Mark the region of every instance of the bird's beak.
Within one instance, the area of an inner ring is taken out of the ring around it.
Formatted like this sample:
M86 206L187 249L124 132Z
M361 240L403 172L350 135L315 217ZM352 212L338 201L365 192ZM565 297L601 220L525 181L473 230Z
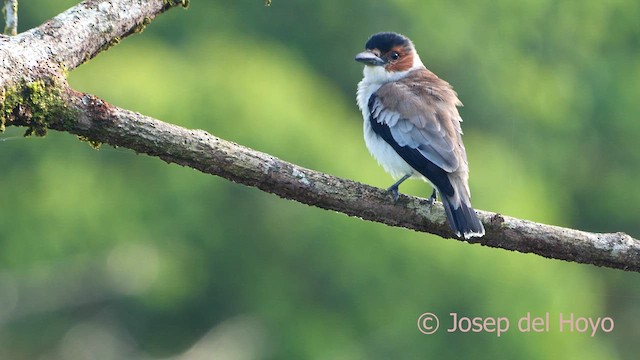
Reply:
M355 60L356 61L363 63L366 65L375 66L380 66L385 65L385 61L380 58L370 51L365 51L356 55Z

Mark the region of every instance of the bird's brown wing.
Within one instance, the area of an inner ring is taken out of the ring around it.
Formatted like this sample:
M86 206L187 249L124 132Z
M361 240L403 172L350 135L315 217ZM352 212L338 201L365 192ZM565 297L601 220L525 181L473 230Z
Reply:
M456 94L448 83L440 79L428 70L424 69L415 70L407 77L398 81L385 84L375 93L376 97L370 108L372 116L378 123L388 126L392 137L399 146L417 150L423 156L437 166L449 173L456 172L462 165L466 171L467 159L461 137L460 117L456 106L461 105Z

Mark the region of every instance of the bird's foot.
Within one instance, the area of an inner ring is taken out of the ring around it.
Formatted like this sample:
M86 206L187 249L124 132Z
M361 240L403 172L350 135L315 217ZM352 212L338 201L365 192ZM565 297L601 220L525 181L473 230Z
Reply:
M394 203L396 203L399 197L399 187L401 183L408 179L412 175L408 174L406 175L405 175L387 189L387 191L391 193L393 197Z
M434 188L433 191L431 195L427 200L427 201L429 205L433 205L436 200L436 191Z
M386 190L389 192L390 192L393 198L394 203L396 203L399 197L399 191L398 186L394 184Z

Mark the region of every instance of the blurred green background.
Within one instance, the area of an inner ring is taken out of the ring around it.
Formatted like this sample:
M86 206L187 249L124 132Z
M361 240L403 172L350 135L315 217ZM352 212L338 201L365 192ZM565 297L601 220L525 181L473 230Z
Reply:
M10 128L0 136L1 201L0 232L0 359L412 359L423 358L446 359L636 359L640 349L640 282L638 274L544 259L537 256L481 247L372 223L307 206L129 151L103 146L98 152L69 134L50 132L46 138L21 138L24 129ZM640 238L640 150L637 143L640 136L640 2L633 0L601 1L501 0L417 1L276 1L267 9L262 1L192 1L188 11L175 9L159 17L140 35L132 36L70 74L71 85L121 106L188 128L197 128L306 167L385 188L393 182L367 153L361 133L362 120L355 103L355 89L363 68L352 60L371 33L392 30L411 36L427 67L454 86L465 105L462 110L474 207L541 222L601 232L623 231ZM512 329L498 338L492 333L446 333L452 311L463 316L508 316ZM73 0L20 2L20 31L34 27L77 3ZM559 332L558 316L611 317L616 322L612 333ZM519 333L515 322L529 312L538 317L550 312L549 333ZM415 322L424 311L440 315L442 329L430 337L419 332ZM426 198L432 190L425 183L409 182L401 191Z

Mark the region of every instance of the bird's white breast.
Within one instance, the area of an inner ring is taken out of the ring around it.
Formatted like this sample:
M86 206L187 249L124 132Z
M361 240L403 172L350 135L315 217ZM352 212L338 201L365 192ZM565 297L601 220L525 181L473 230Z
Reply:
M373 67L365 66L364 79L358 84L357 97L357 102L363 116L364 122L364 137L367 148L372 155L385 170L394 178L399 178L405 175L417 175L423 177L418 173L398 155L394 149L385 141L372 130L369 118L369 114L368 103L371 96L385 83L389 81L389 77L384 77L384 74L379 74L372 71L379 70L385 71L380 67Z

